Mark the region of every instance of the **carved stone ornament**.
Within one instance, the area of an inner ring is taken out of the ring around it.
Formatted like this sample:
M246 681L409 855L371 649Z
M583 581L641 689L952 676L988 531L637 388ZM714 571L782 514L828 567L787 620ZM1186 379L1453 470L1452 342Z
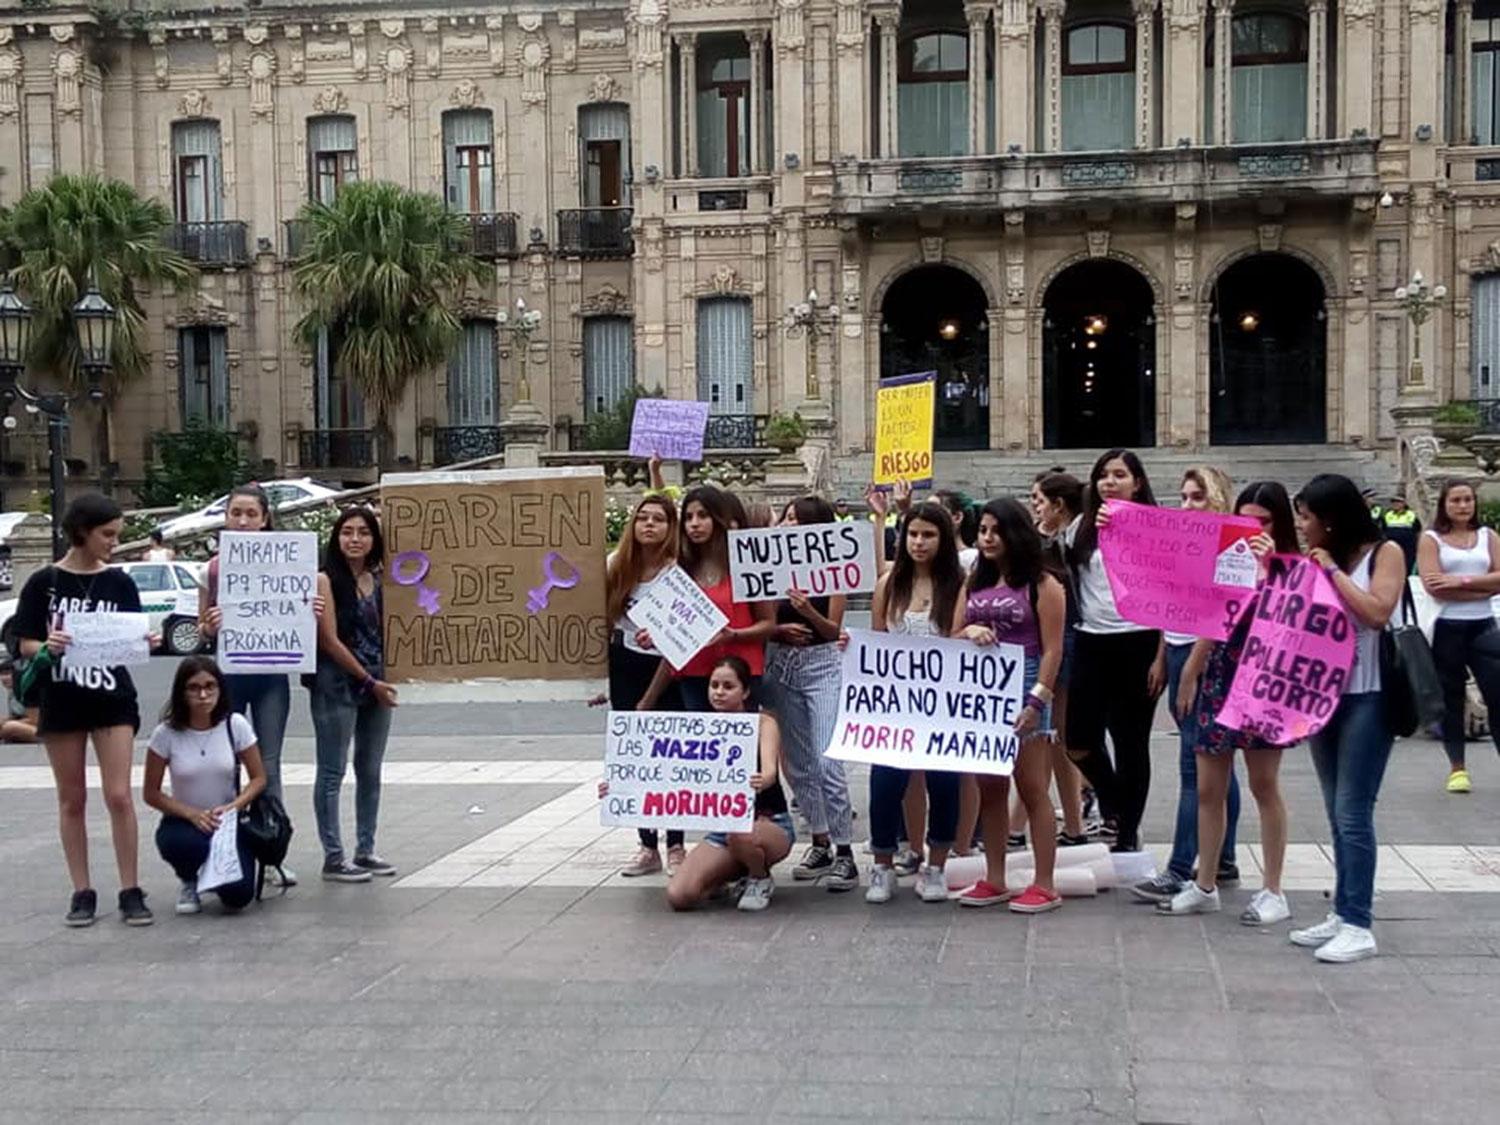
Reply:
M184 118L201 118L207 116L211 110L210 101L204 91L198 88L193 88L184 93L179 100L178 109L178 116Z
M1179 33L1193 31L1200 26L1204 18L1205 0L1167 0L1168 8L1166 16L1170 30Z
M459 81L450 95L450 101L454 106L465 109L472 109L477 105L480 99L480 89L474 81L466 78Z
M165 31L157 29L148 32L148 40L153 52L153 69L155 81L158 88L165 89L170 83L170 59Z
M1439 19L1446 5L1446 0L1406 0L1411 20L1415 22L1420 21L1435 21Z
M227 327L236 322L235 318L231 317L224 303L205 292L199 291L194 297L191 303L166 316L166 324L169 328L192 327Z
M319 114L336 114L344 112L348 105L347 97L341 88L329 84L319 91L313 100L313 107Z
M725 296L735 293L741 288L741 284L738 272L735 268L726 264L722 264L716 267L709 284L714 293L720 296Z
M598 74L592 81L589 94L590 100L594 102L611 102L617 99L619 91L619 84L613 76L606 74Z
M551 53L547 41L534 32L530 32L527 39L523 42L518 53L522 72L522 86L521 99L524 106L531 107L543 106L547 98L546 81L546 69Z
M456 303L456 315L462 320L480 320L493 322L498 314L499 308L493 300L474 293L464 293Z
M944 239L940 236L925 236L920 239L922 261L927 264L942 263L944 255Z
M301 26L296 24L291 24L283 27L283 33L290 43L291 48L288 64L288 74L294 84L300 84L305 81L306 49Z
M838 0L836 32L836 42L838 50L842 53L856 50L864 46L867 19L864 10L864 0Z
M425 69L428 77L436 77L441 73L442 45L440 34L440 21L434 17L427 17L422 20L420 25L425 39Z
M229 28L225 26L219 26L211 29L210 34L211 40L216 46L216 72L221 85L230 85L232 81L233 52L229 37Z
M783 49L794 52L801 51L805 44L804 9L805 0L779 0L778 8L779 42Z
M490 64L492 73L497 76L504 73L504 40L503 33L504 19L503 15L497 14L485 17L485 26L488 33Z
M636 6L627 18L634 30L636 40L633 55L637 70L659 70L663 64L663 25L667 15L665 5L659 0L637 0Z
M386 76L386 105L389 115L405 114L410 105L410 85L413 56L411 48L404 44L391 44L385 48L382 58L382 67Z
M0 51L0 119L16 117L19 112L19 90L24 62L22 54L13 47Z
M60 45L70 42L74 36L74 28L72 24L54 24L49 27L49 33L52 40Z
M250 46L262 46L269 40L269 28L263 24L252 24L246 26L243 31L243 37Z
M1102 258L1108 256L1111 236L1110 231L1103 229L1091 229L1086 234L1086 242L1088 255L1093 258Z
M1257 231L1259 248L1263 253L1274 253L1279 251L1281 244L1283 229L1282 224L1276 223L1266 223L1258 225Z
M352 65L356 79L365 80L368 74L368 61L367 28L363 21L354 21L349 26L349 40Z
M1500 271L1500 238L1489 243L1487 247L1485 259L1485 265L1489 271Z
M65 48L53 53L52 67L55 83L56 108L60 116L67 118L81 116L81 78L83 65L81 56L76 50Z
M1373 23L1376 12L1376 0L1347 0L1342 6L1345 19L1351 23Z
M277 60L274 52L268 50L254 51L247 62L245 67L250 89L250 108L253 115L257 117L268 118L274 115L273 82L277 67Z
M581 314L586 316L599 315L607 316L629 314L629 297L611 284L605 282L594 295L586 299L580 307Z
M405 28L404 21L400 19L386 19L380 21L379 26L381 33L388 39L395 40L401 37Z

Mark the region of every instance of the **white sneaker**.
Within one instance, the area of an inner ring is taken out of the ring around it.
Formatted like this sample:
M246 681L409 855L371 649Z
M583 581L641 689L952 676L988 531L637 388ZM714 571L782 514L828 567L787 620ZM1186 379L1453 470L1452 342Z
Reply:
M196 880L181 882L175 910L178 915L193 915L201 912L201 902L196 885Z
M1327 942L1317 948L1314 955L1320 961L1331 963L1349 963L1372 957L1377 954L1377 946L1373 934L1369 929L1341 922L1335 935Z
M1334 913L1330 912L1322 922L1310 927L1290 932L1289 939L1292 944L1302 947L1317 948L1329 941L1337 934L1342 924L1341 919Z
M274 867L266 868L266 881L269 885L290 888L297 886L298 882L296 874L290 867L283 866L279 869Z
M1186 915L1218 912L1221 908L1220 898L1217 888L1208 892L1203 891L1194 880L1189 880L1186 885L1169 900L1157 904L1158 912L1171 915Z
M761 879L751 878L746 881L745 888L738 901L737 908L742 911L757 912L765 910L770 904L774 889L774 880L768 876Z
M889 902L897 885L897 876L893 868L876 865L871 868L870 882L865 897L866 903L877 904Z
M937 903L949 901L945 874L942 868L924 864L919 872L914 889L919 898L925 903Z
M1263 889L1256 893L1240 916L1241 923L1248 926L1261 926L1275 924L1291 918L1291 911L1285 895Z

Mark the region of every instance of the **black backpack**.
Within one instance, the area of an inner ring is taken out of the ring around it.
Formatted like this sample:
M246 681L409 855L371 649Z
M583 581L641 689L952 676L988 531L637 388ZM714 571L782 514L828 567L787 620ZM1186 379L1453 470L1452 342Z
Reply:
M262 898L267 868L275 868L282 877L282 894L286 891L285 873L282 869L294 831L290 818L280 797L263 791L239 815L237 830L245 837L249 851L260 868L256 881L256 899ZM235 753L236 769L236 791L240 790L238 756ZM226 734L233 750L232 733L226 720Z

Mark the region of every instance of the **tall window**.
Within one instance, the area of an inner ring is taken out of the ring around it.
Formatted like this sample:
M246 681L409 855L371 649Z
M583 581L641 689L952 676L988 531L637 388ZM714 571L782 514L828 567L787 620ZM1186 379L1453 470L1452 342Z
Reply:
M579 131L582 170L581 199L585 207L616 207L625 205L625 186L629 176L630 158L629 147L630 127L628 106L616 103L581 106L579 113Z
M312 199L325 204L332 204L341 186L358 180L357 129L355 118L343 114L311 118L308 122L308 147L310 167L309 194Z
M496 345L494 325L487 321L467 321L449 364L448 375L448 406L449 424L453 426L493 426L499 422L499 399Z
M752 412L753 394L752 306L748 298L716 297L699 300L697 308L697 350L698 398L709 403L713 414L746 414Z
M1476 144L1483 145L1500 144L1500 3L1476 3L1471 24L1472 45L1471 94L1473 118L1470 130Z
M492 115L489 110L446 111L442 118L445 160L446 199L450 210L463 213L492 213L495 209Z
M1303 140L1307 134L1307 85L1308 57L1307 24L1293 15L1270 12L1255 12L1235 17L1232 23L1230 89L1232 121L1232 143L1270 143ZM1210 35L1207 52L1209 75L1205 84L1207 104L1212 107L1214 44ZM1208 132L1212 133L1213 113L1207 114Z
M196 223L218 221L222 218L223 174L219 123L210 119L175 122L172 127L172 146L174 177L174 199L177 222Z
M1476 399L1500 399L1500 274L1489 274L1473 279L1471 302L1473 327L1471 349L1472 364L1471 381L1472 397Z
M49 93L29 93L25 94L26 125L25 184L31 188L41 188L51 179L56 169L55 116L53 109L53 95Z
M901 157L934 157L966 154L968 150L968 37L959 31L940 31L912 36L901 43L898 58L898 150Z
M1134 146L1135 40L1134 28L1118 24L1094 23L1072 27L1066 32L1061 84L1062 128L1062 147L1069 151L1120 150Z
M747 41L740 35L704 36L697 46L697 127L699 172L704 177L736 177L748 174L750 169L750 59Z
M194 327L178 330L179 369L179 397L180 415L183 425L196 422L223 429L229 426L229 392L226 329L219 327Z
M324 331L314 349L316 429L362 429L366 423L363 398L357 386L338 369L337 357L341 344L338 334Z
M612 409L634 383L634 356L632 322L630 318L618 316L596 316L585 319L583 327L583 349L584 413L586 418Z

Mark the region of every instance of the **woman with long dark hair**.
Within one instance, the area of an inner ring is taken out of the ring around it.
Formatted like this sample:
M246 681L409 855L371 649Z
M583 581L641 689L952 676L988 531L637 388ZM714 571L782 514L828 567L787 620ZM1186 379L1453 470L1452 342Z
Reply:
M1146 472L1137 455L1126 449L1111 449L1100 456L1093 467L1085 494L1085 508L1072 536L1068 554L1080 607L1067 720L1068 753L1096 791L1107 823L1113 821L1116 834L1114 850L1124 852L1140 850L1139 829L1149 791L1151 773L1149 739L1156 701L1166 683L1166 665L1161 633L1124 620L1118 612L1098 540L1101 511L1113 500L1152 505L1156 503ZM1106 732L1114 748L1113 763L1105 747Z
M1465 760L1465 701L1468 672L1472 672L1492 719L1491 734L1500 750L1500 636L1491 602L1500 589L1500 536L1479 523L1477 493L1468 481L1448 480L1441 488L1432 527L1422 534L1417 553L1417 568L1427 592L1440 606L1432 635L1432 652L1443 687L1444 705L1442 736L1450 767L1446 788L1449 793L1469 793L1472 787Z
M1405 557L1399 545L1385 541L1357 487L1347 477L1324 473L1311 480L1296 498L1297 523L1311 559L1326 572L1343 601L1356 629L1355 659L1343 694L1329 722L1311 740L1311 749L1331 829L1336 876L1334 909L1321 924L1292 932L1289 939L1298 946L1315 947L1318 960L1345 963L1376 955L1377 947L1370 925L1377 857L1374 808L1394 739L1381 692L1380 637L1401 597L1406 577Z
M1028 694L1014 725L1020 747L1014 767L1016 786L1028 817L1036 871L1033 883L1018 897L1012 898L1006 884L1005 870L1009 824L1009 777L978 774L987 875L961 896L961 905L981 907L1008 901L1016 913L1041 913L1059 908L1061 900L1053 885L1056 849L1054 812L1048 795L1050 773L1051 709L1062 652L1067 602L1062 584L1046 570L1042 541L1028 512L1016 500L1000 499L984 505L978 523L978 558L966 585L964 605L955 611L954 632L982 646L1006 643L1020 646L1025 653L1024 682Z
M878 580L872 603L872 629L911 636L946 637L961 606L964 576L959 560L954 522L944 506L930 501L914 507L903 521L892 568ZM903 825L903 799L916 773L876 763L870 770L870 817L871 849L874 859L866 902L887 903L897 887L896 852ZM919 865L916 893L926 902L948 901L944 865L953 846L958 823L961 774L949 771L922 771L929 803L926 862ZM923 841L912 837L910 847L920 849Z
M1185 729L1193 730L1191 749L1195 756L1193 809L1196 821L1192 838L1198 854L1180 863L1181 836L1174 840L1174 866L1169 866L1168 877L1184 871L1178 887L1157 904L1161 912L1178 915L1215 912L1220 908L1218 889L1231 849L1225 844L1237 812L1233 781L1235 750L1243 751L1250 785L1260 817L1263 884L1239 918L1244 925L1261 926L1285 921L1292 914L1281 884L1288 833L1286 808L1278 782L1283 748L1218 724L1215 719L1226 700L1251 627L1256 598L1248 599L1227 641L1197 640L1182 672L1177 690L1169 700ZM1234 514L1259 520L1262 531L1250 541L1264 577L1266 558L1272 554L1295 555L1299 550L1291 503L1285 488L1278 482L1264 481L1249 484L1235 501ZM1216 857L1217 873L1204 861L1204 857Z
M318 627L318 664L311 685L310 703L315 735L317 768L314 792L314 809L324 856L323 879L338 882L368 882L373 875L395 876L396 868L376 854L375 841L380 799L382 766L397 689L384 680L382 573L384 546L378 519L370 508L359 506L343 510L331 529L317 591L334 612L322 614ZM339 823L339 798L352 740L356 792L356 849L351 862L344 852Z

